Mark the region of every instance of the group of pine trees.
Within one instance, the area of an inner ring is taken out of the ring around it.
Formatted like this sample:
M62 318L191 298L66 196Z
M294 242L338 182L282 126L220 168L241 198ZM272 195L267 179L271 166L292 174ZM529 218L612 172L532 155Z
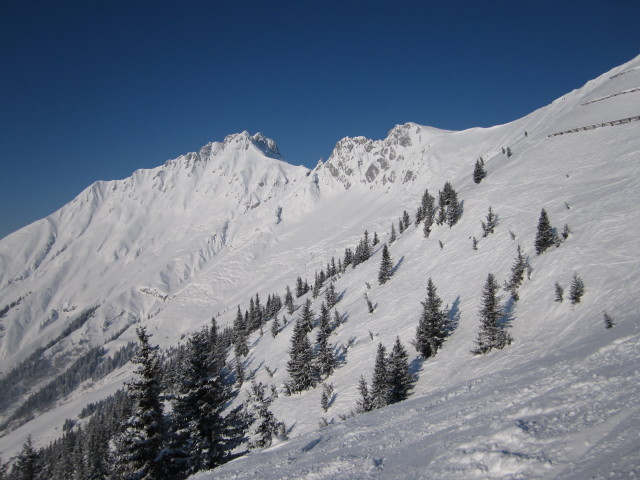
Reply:
M335 301L326 303L322 301L314 347L311 343L308 336L314 329L315 314L311 308L311 301L307 299L298 318L295 323L289 352L290 358L287 364L287 369L290 379L285 386L286 391L290 394L303 391L317 384L321 379L325 379L332 375L337 365L337 360L333 347L329 342L329 336L336 326L335 322L331 321L330 309L335 305ZM329 288L327 288L327 297L331 297Z
M359 385L360 396L356 409L358 413L362 413L404 400L408 397L413 381L409 369L408 354L398 336L390 354L386 355L386 349L380 342L378 346L370 388L362 375Z

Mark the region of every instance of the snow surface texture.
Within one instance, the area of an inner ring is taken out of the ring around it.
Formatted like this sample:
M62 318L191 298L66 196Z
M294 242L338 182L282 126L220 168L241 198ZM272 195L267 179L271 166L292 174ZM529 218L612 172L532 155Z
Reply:
M335 284L340 300L335 307L346 319L329 339L343 360L331 379L336 394L326 414L320 407L321 387L288 397L282 393L272 406L273 413L289 427L291 440L251 454L198 478L640 478L640 329L640 239L640 121L549 137L555 133L636 116L640 113L640 61L638 57L523 118L506 125L452 132L411 124L394 127L386 139L344 138L328 160L311 171L282 162L274 141L244 132L124 180L95 183L64 208L0 241L0 308L24 297L4 318L0 352L3 372L57 337L80 311L99 304L93 319L46 351L60 371L90 345L103 344L111 352L135 338L133 327L110 339L128 325L142 322L161 346L173 345L216 315L220 325L232 324L238 304L247 309L250 296L283 293L300 276L313 280L314 272L356 245L365 229L387 241L391 226L406 209L413 218L425 187L434 195L450 180L465 207L458 225L434 227L428 240L413 224L389 247L396 271L383 287L376 282L381 253L378 245L369 261L342 275ZM501 282L507 278L519 243L534 269L520 288L511 323L512 346L481 356L471 355L479 324L480 293L488 272ZM344 421L338 418L355 408L359 375L370 380L378 342L390 348L397 334L408 348L417 382L409 401ZM131 374L127 366L94 384L89 382L32 421L0 438L0 456L10 458L30 433L38 445L60 436L64 418L75 417L83 406L115 391ZM429 276L456 316L457 326L436 357L422 362L411 346ZM245 367L257 380L281 387L287 379L286 365L293 322L277 336L253 334ZM573 230L567 241L537 257L533 245L539 213L544 207L559 233L566 222ZM580 304L554 303L554 282L560 282L567 295L574 272L583 279L587 290ZM500 219L495 233L483 239L481 226L490 205ZM477 186L472 179L473 164L482 155L489 175ZM602 317L606 310L617 326L605 330ZM364 292L377 308L369 315ZM472 236L479 238L478 251L472 249ZM318 314L322 296L311 307ZM331 424L319 430L321 417ZM513 156L501 153L508 146Z

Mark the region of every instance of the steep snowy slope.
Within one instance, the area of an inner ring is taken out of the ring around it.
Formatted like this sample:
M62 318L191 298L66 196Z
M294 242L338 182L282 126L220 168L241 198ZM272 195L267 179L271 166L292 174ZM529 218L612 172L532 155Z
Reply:
M434 195L450 180L465 206L458 225L435 227L428 240L413 224L390 246L396 273L385 286L376 285L380 249L368 261L338 278L334 284L341 298L336 307L346 320L330 338L343 361L331 379L337 396L326 414L320 407L320 388L289 397L281 395L271 408L291 429L291 436L312 435L226 465L220 472L252 478L311 476L318 478L359 478L362 471L373 477L421 477L416 468L433 468L438 478L500 477L525 478L562 477L564 470L592 458L593 466L612 453L615 436L623 447L617 457L628 470L638 459L621 459L638 441L621 421L638 426L638 326L640 257L638 253L640 121L551 137L554 133L640 115L640 63L639 57L517 121L494 128L449 132L412 124L395 127L385 140L342 139L327 162L310 171L281 162L272 141L242 133L150 171L139 171L127 180L95 184L59 212L4 239L0 244L0 308L25 298L2 318L6 333L0 344L6 370L38 347L57 337L81 309L100 304L93 318L44 354L68 362L80 340L100 345L132 322L148 323L154 341L168 347L216 315L221 326L232 322L238 304L245 309L251 296L283 292L299 276L313 280L314 272L356 245L365 229L387 241L390 228L406 208L412 218L426 187ZM340 424L339 416L355 408L359 375L370 378L378 341L390 347L397 334L408 348L417 380L411 401ZM512 346L479 358L471 354L479 322L477 314L482 286L489 271L501 282L508 276L519 244L534 268L521 288L511 324ZM75 416L85 404L114 391L130 373L126 367L64 399L58 406L0 439L2 457L11 456L29 433L41 444L58 435L63 418ZM455 314L458 327L435 358L422 363L411 345L429 276ZM277 337L253 335L245 366L259 381L283 386L292 327L290 322ZM566 222L573 232L561 246L536 257L533 245L538 216L543 207L559 231ZM575 272L585 281L586 295L578 305L554 302L554 281L567 288ZM490 205L501 218L495 234L482 238L481 223ZM479 155L485 159L488 177L477 186L470 175ZM131 327L105 346L111 351L135 337ZM618 326L606 332L602 323L603 310L613 315ZM403 430L412 426L426 435L413 432L402 447ZM316 433L321 416L336 425ZM370 315L363 297L365 291L377 309ZM422 451L413 468L401 465ZM598 392L592 404L584 396L585 391ZM472 249L472 236L480 239L477 251ZM585 437L600 449L584 446ZM343 453L357 442L365 446ZM322 297L312 305L317 314ZM469 429L455 427L468 421Z

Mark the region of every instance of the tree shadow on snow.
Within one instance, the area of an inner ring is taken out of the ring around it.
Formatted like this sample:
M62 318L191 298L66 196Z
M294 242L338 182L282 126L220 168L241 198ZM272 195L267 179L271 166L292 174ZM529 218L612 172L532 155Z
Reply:
M393 267L391 271L391 275L395 274L396 272L404 261L405 257L406 256L402 256L395 266Z
M445 332L447 337L451 335L457 328L459 324L461 313L459 308L460 304L460 296L457 296L453 303L447 312L448 320Z
M418 377L418 373L422 370L422 366L425 360L420 355L410 362L409 366L409 373L414 382L417 381Z
M346 288L337 296L336 301L336 303L340 302L342 300L346 293L348 289Z
M502 316L499 318L498 323L499 326L504 329L510 328L515 317L515 312L516 302L513 297L510 297L508 301L504 304Z

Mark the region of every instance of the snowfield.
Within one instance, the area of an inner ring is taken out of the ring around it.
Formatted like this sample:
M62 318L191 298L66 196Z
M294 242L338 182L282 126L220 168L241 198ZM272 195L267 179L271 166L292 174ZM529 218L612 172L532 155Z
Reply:
M368 261L338 276L334 282L343 322L329 338L341 363L329 379L335 394L326 413L320 407L321 386L289 397L283 393L293 321L299 313L279 315L289 321L274 339L269 326L251 336L244 370L261 382L275 385L281 393L270 408L287 425L290 438L192 478L275 478L607 479L640 479L640 121L553 136L559 132L640 115L640 56L523 118L505 125L451 132L410 123L393 128L385 140L341 139L330 158L312 170L283 162L273 141L243 132L152 169L136 171L129 179L94 184L56 213L0 240L0 308L24 296L1 320L0 356L4 374L38 348L57 338L80 310L99 305L93 318L44 352L59 374L90 345L104 345L111 354L135 337L133 324L144 324L161 347L175 345L215 316L220 326L232 324L238 305L245 311L250 298L293 290L298 276L313 282L315 272L357 245L365 229L381 238ZM489 272L501 283L508 278L519 244L532 268L519 290L520 301L509 303L511 346L479 356L471 355L479 325L480 293ZM356 407L360 375L370 381L378 342L390 349L397 335L408 350L415 383L410 400L341 421ZM29 434L39 446L61 435L63 419L76 416L85 405L114 392L132 373L129 364L94 383L87 382L52 408L0 438L0 454L4 460L16 454ZM413 224L389 246L395 273L384 286L376 282L382 246L405 209L413 220L425 187L435 197L449 180L463 203L463 215L455 226L434 226L429 239ZM430 277L456 326L436 356L423 361L411 345ZM543 207L559 234L566 223L572 231L566 240L538 256L534 247L538 218ZM567 297L574 273L585 282L585 296L573 306ZM495 232L483 239L481 225L490 206L500 219ZM488 175L479 185L472 182L473 165L482 155ZM295 298L297 308L310 298L317 318L327 283L318 297ZM554 302L554 282L565 288L564 302ZM615 327L605 330L603 312L613 316ZM30 387L21 400L49 381L49 377ZM21 402L17 401L1 414L4 421ZM368 313L365 292L376 308Z

